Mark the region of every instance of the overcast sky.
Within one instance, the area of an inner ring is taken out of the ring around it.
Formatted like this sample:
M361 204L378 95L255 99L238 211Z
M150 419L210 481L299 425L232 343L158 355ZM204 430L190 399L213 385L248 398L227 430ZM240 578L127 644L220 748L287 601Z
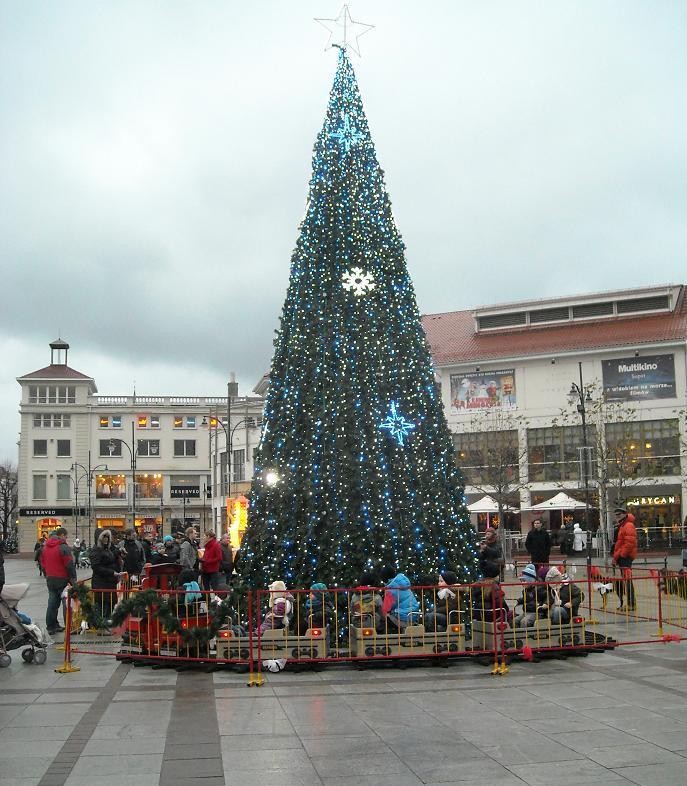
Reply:
M324 51L328 35L312 18L337 16L342 3L331 0L25 0L0 0L0 263L2 267L0 414L0 458L16 459L19 388L14 378L49 364L48 343L59 334L71 344L70 366L94 377L101 394L153 394L223 395L229 370L236 371L241 393L248 393L270 364L273 336L286 292L290 259L305 206L313 143L322 123L336 64L336 50ZM687 136L687 2L662 0L521 0L360 0L351 4L352 18L377 26L360 40L362 58L352 57L377 153L383 167L422 313L465 309L488 303L686 280Z

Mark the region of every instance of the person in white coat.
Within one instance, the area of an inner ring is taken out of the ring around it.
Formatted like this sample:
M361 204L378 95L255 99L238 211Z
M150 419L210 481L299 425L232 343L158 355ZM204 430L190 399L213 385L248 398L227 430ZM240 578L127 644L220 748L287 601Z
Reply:
M585 534L581 528L579 523L575 523L573 530L573 548L574 552L580 552L584 551L585 545Z

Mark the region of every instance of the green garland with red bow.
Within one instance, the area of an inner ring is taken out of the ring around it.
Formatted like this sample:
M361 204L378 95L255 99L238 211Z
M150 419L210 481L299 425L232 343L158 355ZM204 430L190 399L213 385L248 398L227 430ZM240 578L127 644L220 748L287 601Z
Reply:
M120 627L129 616L142 616L150 615L159 621L160 625L166 633L180 636L184 644L191 645L206 644L218 634L219 630L229 622L233 615L233 599L229 596L217 604L210 604L207 614L199 615L208 620L208 625L200 626L193 626L194 616L186 618L181 619L175 614L173 605L162 597L157 590L149 589L133 593L130 597L117 603L109 620L105 619L100 610L93 602L93 595L85 585L79 584L69 590L70 598L76 598L80 604L80 612L90 627L98 630Z

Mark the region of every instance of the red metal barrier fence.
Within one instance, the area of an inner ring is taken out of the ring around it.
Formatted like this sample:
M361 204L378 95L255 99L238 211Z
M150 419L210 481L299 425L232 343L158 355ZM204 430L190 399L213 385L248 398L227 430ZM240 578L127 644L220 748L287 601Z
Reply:
M318 663L394 661L423 658L444 666L453 658L476 658L491 665L493 674L506 674L511 657L533 660L557 654L585 654L633 644L660 643L687 638L687 580L684 575L642 570L605 576L597 571L572 581L529 584L484 582L451 587L419 586L404 590L366 587L300 590L273 589L241 592L177 589L171 572L166 582L121 583L115 590L92 590L86 582L77 587L67 605L64 671L74 670L73 654L105 655L155 665L194 664L251 671L251 684L262 684L261 671Z

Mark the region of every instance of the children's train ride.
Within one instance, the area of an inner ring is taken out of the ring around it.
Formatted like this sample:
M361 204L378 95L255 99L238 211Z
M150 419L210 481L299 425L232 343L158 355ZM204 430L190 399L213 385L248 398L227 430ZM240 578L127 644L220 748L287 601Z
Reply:
M566 623L555 624L544 617L525 627L514 627L511 618L500 609L485 611L485 603L473 603L475 593L491 593L493 588L476 585L455 588L460 592L460 607L447 612L445 625L438 626L430 612L436 611L436 604L427 604L424 624L420 612L410 612L405 620L393 625L387 617L374 613L360 613L359 602L350 602L358 590L326 590L327 595L336 597L340 602L316 618L306 612L300 616L297 602L291 603L290 612L296 611L297 619L277 619L272 626L251 629L245 622L245 615L231 614L213 636L192 636L169 632L157 616L154 603L140 616L129 615L123 625L121 648L116 658L127 662L162 663L171 658L172 664L200 662L244 669L266 661L279 661L298 665L352 661L359 665L372 662L428 659L444 665L452 658L478 658L485 662L498 656L503 659L520 656L529 649L527 659L549 655L579 655L611 649L616 645L613 640L587 630L583 616L574 616ZM139 589L155 589L166 602L178 598L176 607L182 631L197 632L213 626L213 607L207 602L212 595L176 589L181 566L175 564L145 565ZM268 600L272 593L265 591L254 594L262 601ZM436 598L436 588L425 587L420 589ZM265 620L276 609L268 606ZM381 598L384 588L372 591ZM280 592L279 596L294 597Z

